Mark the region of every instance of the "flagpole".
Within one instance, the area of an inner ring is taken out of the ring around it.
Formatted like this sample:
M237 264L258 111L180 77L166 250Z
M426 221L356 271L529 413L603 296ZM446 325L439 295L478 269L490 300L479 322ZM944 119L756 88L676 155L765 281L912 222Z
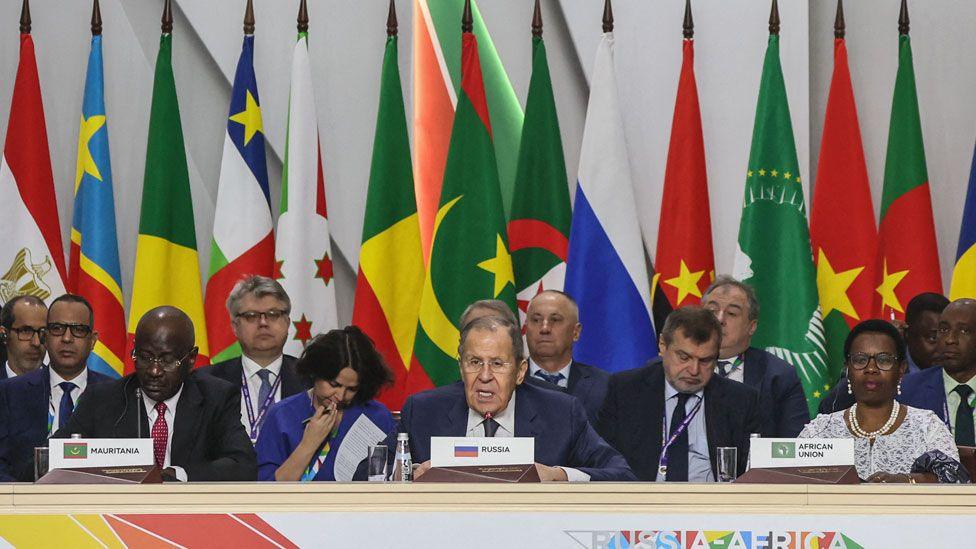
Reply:
M608 33L613 32L614 28L614 22L612 10L611 0L605 0L603 16L602 20L603 28L603 33Z
M543 33L543 25L541 12L540 1L539 0L535 0L533 16L531 28L533 37L537 38L541 38Z
M22 7L20 22L20 32L23 34L31 34L31 17L30 13L29 0L23 0Z
M780 32L780 17L778 8L778 4L777 0L772 0L771 9L769 20L769 35L779 36Z
M171 34L173 29L173 20L171 0L165 0L164 4L164 8L161 20L161 30L162 34Z
M834 26L836 39L845 39L846 31L846 25L844 17L843 4L843 0L838 0Z
M389 5L389 10L387 24L387 37L396 37L398 34L398 24L394 0L390 0Z
M471 10L470 0L465 0L462 17L462 33L471 33L473 30L473 18Z
M899 35L909 35L910 27L909 12L908 14L907 0L902 0L901 3L899 18L898 23Z
M243 33L247 36L253 35L255 31L255 19L253 7L253 0L247 0L243 25Z
M307 33L309 26L309 19L306 0L301 0L297 20L297 29L299 33Z
M100 36L102 33L102 21L100 11L99 0L93 0L93 6L91 22L91 30L92 36Z
M693 20L690 0L686 0L685 5L685 9L683 25L683 38L687 40L692 40L694 37L694 24Z

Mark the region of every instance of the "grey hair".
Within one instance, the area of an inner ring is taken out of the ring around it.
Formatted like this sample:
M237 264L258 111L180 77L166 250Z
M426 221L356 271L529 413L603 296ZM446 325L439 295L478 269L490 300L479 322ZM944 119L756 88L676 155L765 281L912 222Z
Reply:
M512 342L512 353L517 364L521 364L525 357L523 342L521 331L518 325L506 319L493 316L486 316L477 318L462 326L460 334L460 340L458 354L461 355L463 347L469 333L474 330L495 332L502 328L509 336Z
M477 309L487 309L492 311L496 314L489 315L504 319L513 324L518 324L514 313L508 304L503 301L495 299L483 299L471 303L463 312L459 320L459 326L464 326L469 323L471 314Z
M703 303L707 297L714 291L720 288L728 286L740 289L746 296L749 308L748 315L748 320L758 320L759 316L760 306L755 290L749 285L740 281L729 275L720 275L709 285L704 294L702 299Z
M239 306L242 299L247 295L252 295L258 299L271 296L285 303L285 314L291 314L291 301L285 289L274 279L258 275L253 275L240 280L233 288L226 301L226 307L232 319L236 318L240 311Z

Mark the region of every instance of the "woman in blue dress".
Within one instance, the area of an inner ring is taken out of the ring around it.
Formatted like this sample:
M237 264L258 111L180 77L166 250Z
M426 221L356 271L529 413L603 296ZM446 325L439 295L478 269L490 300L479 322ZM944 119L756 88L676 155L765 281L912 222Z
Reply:
M365 480L366 445L381 444L387 434L394 431L395 423L388 409L373 399L382 387L392 382L393 375L371 341L358 327L350 326L317 336L310 341L296 364L299 373L306 377L313 389L285 398L270 409L256 445L260 481L302 481Z

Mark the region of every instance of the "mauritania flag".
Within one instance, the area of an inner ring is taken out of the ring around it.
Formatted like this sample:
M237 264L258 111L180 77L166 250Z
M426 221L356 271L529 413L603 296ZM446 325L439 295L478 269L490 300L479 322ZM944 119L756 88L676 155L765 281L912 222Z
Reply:
M66 271L41 94L33 42L30 34L21 34L20 59L13 90L9 120L0 168L0 218L3 222L4 233L0 243L0 304L20 294L33 295L45 301L64 293Z
M338 326L330 238L328 226L324 179L320 156L319 139L308 49L308 34L302 31L298 37L293 53L289 107L280 207L281 211L277 227L275 276L288 293L292 301L291 324L284 352L296 356L301 353L306 342L314 335L325 332Z
M652 319L650 282L637 214L621 113L619 108L613 52L615 36L609 31L602 36L597 52L583 137L578 180L569 244L565 289L579 303L580 321L586 327L574 349L574 358L610 371L621 371L639 366L657 355L657 339Z
M84 95L79 136L74 205L69 262L69 291L84 296L92 305L98 339L88 361L88 367L103 374L121 376L124 369L126 342L126 332L119 256L118 251L106 112L104 102L104 86L101 35L92 37Z
M378 398L391 409L399 410L408 395L432 386L422 369L413 370L411 361L417 328L418 313L425 274L413 182L409 140L398 61L397 36L387 38L380 87L380 94L363 231L352 323L361 328L373 341L395 375L394 386L382 392Z
M206 288L205 307L209 341L214 363L240 355L240 347L232 330L225 302L235 284L244 277L251 275L272 276L274 264L274 241L262 119L257 84L253 66L254 35L246 35L244 40L232 91L218 189L211 249L209 276Z
M425 257L429 257L436 214L438 210L448 151L452 138L452 126L462 81L461 51L463 43L457 30L465 0L414 0L413 89L414 165L416 193ZM486 100L491 113L493 142L503 205L507 213L512 199L523 117L520 105L475 2L471 1L473 32L479 44Z
M188 315L194 323L196 344L199 348L197 364L207 364L209 358L191 193L184 142L172 64L172 35L168 33L161 36L155 71L141 211L128 330L131 339L140 318L150 309L164 305L176 306Z
M949 299L953 300L964 298L976 298L976 149L973 158L958 242L955 265L952 276Z
M421 300L414 358L434 385L443 385L459 379L457 356L459 330L456 324L467 305L479 299L493 298L503 300L515 311L514 277L509 253L496 166L489 115L475 34L463 33L462 61L463 77L445 173L440 207L436 217L433 245ZM421 374L415 364L411 369L411 376Z
M764 348L796 367L806 393L811 412L815 414L819 401L828 385L825 343L807 220L805 202L779 53L779 35L770 35L761 80L754 127L734 269L734 277L754 287L761 305L763 317L774 320L760 323L752 341L755 346Z

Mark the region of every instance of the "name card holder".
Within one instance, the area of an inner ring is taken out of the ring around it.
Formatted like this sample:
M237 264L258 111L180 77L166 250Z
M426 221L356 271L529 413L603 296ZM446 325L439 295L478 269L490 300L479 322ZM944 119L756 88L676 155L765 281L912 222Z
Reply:
M736 479L736 483L777 484L858 484L860 480L854 465L854 439L786 439L752 438L750 442L750 469Z
M155 465L143 465L139 466L92 467L76 468L53 469L35 482L38 484L158 484L164 481L163 471ZM175 480L167 477L166 480Z
M534 463L534 439L530 437L507 437L485 438L451 437L431 437L431 468L414 482L528 483L541 481Z

